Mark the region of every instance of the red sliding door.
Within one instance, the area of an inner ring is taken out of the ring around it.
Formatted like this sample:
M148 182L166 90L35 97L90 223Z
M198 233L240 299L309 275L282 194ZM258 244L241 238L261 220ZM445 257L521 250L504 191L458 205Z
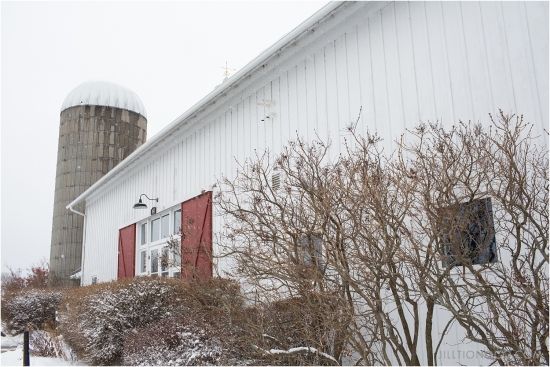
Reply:
M181 208L182 221L181 222L182 231L181 248L182 259L181 270L181 275L183 279L190 279L197 278L202 279L212 277L212 192L207 192L194 198L182 203Z
M135 276L135 257L136 235L136 223L129 226L119 230L118 255L118 279L124 278L133 277Z

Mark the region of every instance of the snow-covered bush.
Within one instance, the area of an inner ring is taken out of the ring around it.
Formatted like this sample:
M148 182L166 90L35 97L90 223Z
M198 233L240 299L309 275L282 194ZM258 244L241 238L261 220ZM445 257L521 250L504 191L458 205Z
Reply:
M124 339L123 365L155 365L172 366L195 365L236 365L241 363L241 357L238 350L234 345L233 337L228 329L227 318L226 314L210 311L198 313L189 312L180 317L167 319L146 328L134 330L125 334Z
M3 321L10 332L19 333L26 329L42 329L46 323L54 327L55 313L64 291L58 288L48 288L32 289L5 292L2 296L1 315Z
M74 361L76 356L73 356L69 347L65 344L62 336L57 336L55 331L48 328L45 330L32 330L29 334L29 347L30 351L33 356L58 358L67 361Z
M76 352L81 359L93 365L105 365L120 364L122 355L123 337L126 331L144 327L159 320L181 314L185 309L181 302L184 296L184 290L182 281L178 280L159 278L140 278L124 280L71 289L61 301L58 314L58 330L64 337L66 341Z

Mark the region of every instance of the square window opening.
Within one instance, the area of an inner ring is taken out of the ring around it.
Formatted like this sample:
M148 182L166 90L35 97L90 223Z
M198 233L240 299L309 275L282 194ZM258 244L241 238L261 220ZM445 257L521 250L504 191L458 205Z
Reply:
M496 246L494 223L491 198L477 199L470 203L463 203L445 208L440 210L441 225L439 230L442 240L443 266L461 266L487 264L494 263L498 261Z

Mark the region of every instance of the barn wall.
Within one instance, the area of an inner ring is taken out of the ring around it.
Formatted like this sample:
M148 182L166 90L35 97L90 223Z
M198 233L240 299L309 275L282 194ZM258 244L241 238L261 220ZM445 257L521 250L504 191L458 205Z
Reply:
M345 127L357 119L361 106L362 112L358 125L359 131L376 131L383 138L386 149L394 148L392 141L408 127L412 127L420 121L440 121L449 128L459 120L473 120L489 124L488 113L496 114L498 109L521 114L532 123L536 134L542 134L548 123L548 2L399 2L392 3L359 23L342 22L332 31L332 41L307 52L297 52L284 70L274 71L270 81L260 86L253 85L238 91L237 96L204 119L193 122L195 128L179 135L167 136L162 149L144 155L142 163L127 171L124 178L103 188L86 201L87 227L85 243L83 284L89 284L93 275L101 281L116 279L118 229L146 218L144 212L131 209L141 193L159 198L159 212L208 190L221 176L233 177L238 167L237 163L268 147L277 154L289 139L299 136L312 141L316 133L323 139L332 139L331 159L340 154L346 134ZM455 363L452 346L441 348L448 355L440 363ZM461 332L455 328L449 335L449 343L459 343ZM434 318L442 330L446 316L440 312ZM465 359L461 363L472 364L483 363L481 359ZM214 216L214 231L220 230L220 219ZM356 12L362 12L367 3L356 3ZM474 355L478 347L472 346Z

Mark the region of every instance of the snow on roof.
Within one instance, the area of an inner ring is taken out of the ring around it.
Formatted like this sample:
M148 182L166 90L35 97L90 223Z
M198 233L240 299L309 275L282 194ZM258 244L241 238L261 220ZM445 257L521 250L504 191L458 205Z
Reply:
M102 81L89 81L79 85L70 92L65 99L61 107L61 112L68 108L81 105L92 105L114 107L131 111L138 113L147 118L145 107L137 95L129 89L113 83Z

